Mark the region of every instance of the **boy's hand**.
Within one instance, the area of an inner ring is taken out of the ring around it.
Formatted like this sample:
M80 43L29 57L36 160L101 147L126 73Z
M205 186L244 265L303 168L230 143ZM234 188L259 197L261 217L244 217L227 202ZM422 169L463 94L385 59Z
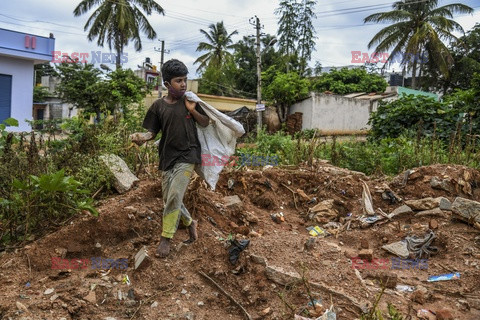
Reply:
M151 139L153 134L150 132L146 132L148 133L135 133L130 135L129 138L136 144L140 146L144 144L147 141Z
M193 112L193 110L194 110L196 106L196 102L192 101L189 101L189 100L185 98L185 102L186 108L189 110L187 111Z

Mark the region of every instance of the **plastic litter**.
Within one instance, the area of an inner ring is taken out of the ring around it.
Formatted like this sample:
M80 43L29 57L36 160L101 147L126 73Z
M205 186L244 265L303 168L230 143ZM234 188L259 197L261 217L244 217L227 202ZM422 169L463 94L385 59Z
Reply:
M458 272L454 273L446 274L431 276L429 276L427 281L430 282L443 281L452 280L456 280L460 279L460 273Z
M309 232L310 235L315 237L320 236L320 237L324 237L328 234L327 233L325 230L318 226L311 226L306 228Z
M414 287L406 285L397 285L395 289L398 291L403 292L412 292L416 289Z
M277 213L271 214L271 216L272 220L277 223L281 223L285 221L285 219L283 213L284 212L279 212L281 213Z
M122 280L122 283L125 284L130 285L131 283L129 279L128 275L125 275Z
M235 239L231 240L230 239L231 245L228 250L229 254L229 260L233 266L236 264L239 258L240 253L247 247L250 241L249 239L239 241Z

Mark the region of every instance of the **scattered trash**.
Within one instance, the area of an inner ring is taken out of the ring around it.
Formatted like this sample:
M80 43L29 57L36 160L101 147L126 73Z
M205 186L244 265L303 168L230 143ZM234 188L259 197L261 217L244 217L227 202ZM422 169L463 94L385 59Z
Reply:
M429 310L425 309L421 309L417 311L417 316L419 319L426 320L435 320L437 319L435 313Z
M325 230L318 226L311 226L306 228L309 232L310 235L314 237L321 236L319 237L324 237L328 234L327 233Z
M306 203L308 204L306 205L313 205L317 203L318 201L316 197L314 197Z
M412 292L416 289L414 287L406 285L401 285L397 284L395 289L398 291L403 292Z
M302 189L297 189L296 192L301 196L299 197L303 198L303 200L307 201L311 200L310 199Z
M330 309L326 310L322 316L315 318L309 318L298 315L294 315L294 320L336 320L336 314L333 310L333 306L331 306Z
M129 279L128 275L125 275L122 280L122 283L125 284L130 285L131 283Z
M443 281L452 280L456 280L460 279L460 273L458 272L455 273L445 274L434 276L429 276L427 281L430 282Z
M232 190L234 186L235 182L233 179L228 179L227 186L229 190Z
M213 226L217 226L217 223L216 222L212 217L208 216L207 219Z
M127 293L127 297L133 300L135 300L135 298L134 289L132 288L130 289L129 289Z
M436 237L433 231L429 229L429 233L423 238L414 237L414 236L410 237L406 237L405 241L406 241L408 251L413 254L416 259L421 259L424 257L429 258L431 254L435 254L438 252L438 248L430 245L431 243Z
M281 213L277 213L271 214L271 216L272 220L277 223L281 223L285 221L285 219L283 213L284 212L279 212Z
M316 240L316 238L309 238L304 244L304 251L309 251L314 248Z
M409 256L409 252L408 250L406 241L403 240L382 246L382 250L383 249L391 253L392 253L401 258L407 259Z
M31 286L30 282L27 282L25 285L26 288L30 288Z
M229 260L233 266L236 264L239 258L240 253L247 247L250 241L249 239L239 241L235 239L231 240L230 239L231 245L228 250L229 254Z
M379 221L383 219L383 218L384 217L375 215L373 216L366 217L364 216L360 217L359 220L361 223L361 227L364 228L368 227Z
M363 190L362 194L363 208L364 213L369 216L375 216L375 212L373 208L372 196L371 195L368 185L362 179L362 184Z

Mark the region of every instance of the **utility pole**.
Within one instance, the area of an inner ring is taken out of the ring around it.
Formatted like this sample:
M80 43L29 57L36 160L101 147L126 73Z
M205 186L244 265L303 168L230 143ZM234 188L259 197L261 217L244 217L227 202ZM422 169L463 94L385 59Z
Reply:
M262 112L265 108L261 101L261 63L260 40L260 32L261 28L259 19L256 15L255 17L250 19L250 23L255 26L256 30L256 50L257 72L257 101L256 105L257 115L257 134L262 128Z
M161 49L159 50L156 48L153 49L157 52L160 52L161 56L160 65L159 67L160 79L158 87L158 95L160 98L162 93L161 89L163 85L163 81L162 68L164 61L164 54L170 52L168 49L166 52L165 47L165 41L163 40L158 40L161 41Z

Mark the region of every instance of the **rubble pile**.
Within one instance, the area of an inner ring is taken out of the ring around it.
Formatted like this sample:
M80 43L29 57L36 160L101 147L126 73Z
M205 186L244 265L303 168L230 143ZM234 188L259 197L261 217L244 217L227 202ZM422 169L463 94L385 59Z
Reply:
M181 242L188 237L186 230L179 230L173 240L172 252L167 259L159 259L151 256L160 240L163 206L160 181L142 179L129 191L102 201L97 218L84 213L49 235L18 248L10 248L0 254L0 272L3 290L0 294L0 319L191 319L360 319L362 313L369 313L379 293L383 293L377 307L386 314L389 303L408 319L480 319L480 172L466 167L450 165L436 165L411 169L393 178L386 177L372 178L361 173L335 167L318 160L313 166L225 169L214 193L198 177L193 179L185 198L187 208L199 222L199 240L188 245Z

